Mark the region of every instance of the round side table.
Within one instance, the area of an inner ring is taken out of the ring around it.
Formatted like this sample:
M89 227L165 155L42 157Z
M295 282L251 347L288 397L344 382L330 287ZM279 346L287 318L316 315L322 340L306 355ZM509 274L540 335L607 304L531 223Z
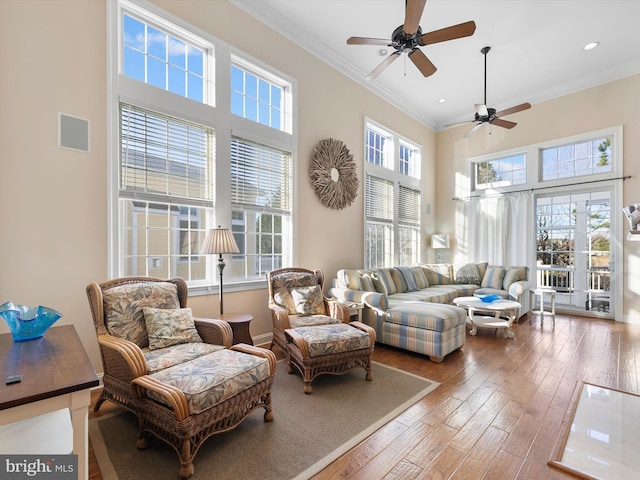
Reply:
M251 345L253 345L253 343L249 328L251 320L253 319L252 315L244 313L228 313L219 315L216 317L230 324L233 332L233 344L244 343Z

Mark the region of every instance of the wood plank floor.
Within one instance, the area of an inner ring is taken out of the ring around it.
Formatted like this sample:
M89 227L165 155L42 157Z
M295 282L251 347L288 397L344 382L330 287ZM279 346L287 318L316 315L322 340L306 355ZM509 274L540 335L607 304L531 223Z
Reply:
M514 329L515 339L496 338L492 331L480 329L476 337L468 336L462 351L452 353L439 365L421 356L382 346L376 346L373 360L440 382L441 386L313 477L314 480L336 479L389 480L430 479L478 479L495 480L522 479L563 479L572 477L547 466L577 384L583 381L640 394L640 326L599 319L564 315L557 315L555 326L548 317L542 325L538 315L521 319ZM91 446L89 471L91 480L102 480ZM90 410L90 418L116 411L117 407L106 401L98 414Z

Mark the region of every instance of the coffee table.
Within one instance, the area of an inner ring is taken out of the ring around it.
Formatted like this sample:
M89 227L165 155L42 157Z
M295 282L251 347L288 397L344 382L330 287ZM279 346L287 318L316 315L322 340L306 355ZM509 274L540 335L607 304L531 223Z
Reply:
M503 331L506 338L514 338L514 334L510 329L512 323L516 320L518 311L521 307L520 303L510 300L501 299L490 302L484 302L477 297L469 296L456 298L452 301L457 305L466 309L468 313L467 323L471 326L470 335L475 336L479 327L496 329L496 333Z

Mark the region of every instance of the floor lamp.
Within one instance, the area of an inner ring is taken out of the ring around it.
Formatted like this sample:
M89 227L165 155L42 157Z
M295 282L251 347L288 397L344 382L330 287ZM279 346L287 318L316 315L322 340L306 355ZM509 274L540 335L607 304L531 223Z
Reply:
M442 249L446 249L450 248L449 240L449 236L446 234L433 234L431 238L431 248L436 249L437 259L437 263L442 263Z
M224 314L223 307L223 271L226 265L223 259L223 254L231 254L240 253L238 246L230 230L219 226L217 228L208 230L200 254L219 254L217 267L219 275L219 291L220 315Z

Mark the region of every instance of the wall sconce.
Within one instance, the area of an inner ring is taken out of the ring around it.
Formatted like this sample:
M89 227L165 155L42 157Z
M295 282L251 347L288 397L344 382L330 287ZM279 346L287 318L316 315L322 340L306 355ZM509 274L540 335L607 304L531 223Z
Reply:
M435 249L437 256L437 263L442 263L442 249L446 249L450 248L449 238L449 234L433 234L431 238L431 248Z

